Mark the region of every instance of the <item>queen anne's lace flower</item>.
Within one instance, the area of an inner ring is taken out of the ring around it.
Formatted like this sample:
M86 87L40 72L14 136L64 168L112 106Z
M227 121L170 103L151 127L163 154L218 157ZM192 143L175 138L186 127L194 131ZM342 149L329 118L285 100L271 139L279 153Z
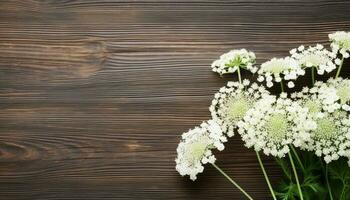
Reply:
M328 163L333 160L337 160L340 156L344 156L349 157L350 143L350 120L348 114L344 111L339 110L332 113L324 113L324 115L319 115L319 117L315 117L317 129L311 132L311 136L312 140L308 146L312 148L317 156L323 156L325 161Z
M211 66L212 67L212 71L216 72L222 75L223 74L232 73L236 72L238 68L241 68L246 69L254 73L257 71L257 67L254 66L256 57L254 53L246 50L247 49L242 49L238 50L232 50L220 56L220 59L214 61Z
M310 136L309 131L316 128L314 122L308 118L307 109L303 108L296 102L285 97L287 96L284 92L278 100L275 96L267 96L258 101L253 109L249 110L243 120L238 123L238 131L242 138L248 148L253 147L257 151L263 150L266 155L271 155L279 157L284 157L289 151L289 146L287 145L293 144L296 146L301 146L302 141L309 140Z
M176 169L182 176L189 175L191 180L195 180L198 173L202 173L204 169L203 164L210 163L214 163L216 159L212 152L213 149L217 149L221 152L224 148L223 143L227 141L226 137L224 136L222 131L218 123L213 120L206 121L208 122L203 122L200 126L186 132L182 134L182 139L177 148Z
M260 82L266 81L266 83L267 87L271 87L273 86L273 82L281 82L282 80L283 79L287 81L291 82L296 79L297 79L298 76L303 75L305 74L305 70L301 68L298 62L293 58L289 57L284 57L286 58L274 58L269 61L263 63L258 71L259 76L257 80ZM288 83L288 87L294 87L294 84L290 83Z
M270 94L263 86L259 86L255 83L251 84L248 80L244 80L242 84L238 82L228 82L227 86L220 88L219 92L216 93L214 98L210 107L211 114L213 119L220 121L223 131L230 137L234 135L234 131L237 126L237 122L243 118L248 110L253 107L256 101L263 96Z
M316 96L318 100L321 104L322 109L330 113L334 112L341 108L346 111L350 111L350 81L349 79L345 79L339 78L335 79L331 78L326 83L322 82L319 81L315 83L314 87L309 90L310 95ZM297 94L300 96L305 95L305 93L301 94Z
M304 46L300 46L299 48L293 49L289 52L291 53L291 57L297 60L298 61L300 66L304 69L310 67L314 67L317 69L317 73L321 75L322 75L326 72L329 73L335 69L336 69L336 65L333 60L337 57L335 52L331 52L324 48L324 46L320 44L317 44L316 46L305 49Z
M337 94L337 89L333 87L330 87L328 83L323 83L325 82L318 81L317 83L316 81L313 87L309 89L309 88L305 87L302 91L294 93L291 95L292 99L298 99L304 101L304 99L307 103L306 104L309 109L315 110L316 108L319 110L323 110L327 112L331 113L337 110L341 107L339 103L338 104L339 98Z
M295 93L292 95L292 99L298 101L303 106L309 110L308 115L316 124L316 128L311 131L309 140L304 140L300 148L315 151L316 156L323 156L325 161L328 163L333 160L337 160L340 156L350 157L350 119L346 111L340 110L340 105L336 102L339 100L336 94L336 89L325 83L320 82L316 82L314 87L310 89L305 88L300 92Z
M331 34L329 34L329 38L332 43L331 44L333 51L337 52L339 51L345 59L349 57L350 47L350 32L339 31Z
M337 97L339 105L346 111L350 111L350 80L348 79L339 78L335 79L332 78L327 81L328 85L328 87L333 88L333 90L335 90ZM324 94L322 95L326 95L328 94ZM324 92L319 92L322 93Z

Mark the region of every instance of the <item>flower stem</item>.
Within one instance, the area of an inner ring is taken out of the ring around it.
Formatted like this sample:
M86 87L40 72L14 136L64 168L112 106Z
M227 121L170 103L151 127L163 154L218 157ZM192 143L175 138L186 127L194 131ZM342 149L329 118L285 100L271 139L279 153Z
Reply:
M263 172L265 179L267 183L272 196L274 200L278 200L277 199L274 192L269 180L269 179L266 172L263 164L258 151L256 151L257 158L259 162L261 168Z
M281 166L282 170L287 178L290 180L292 179L290 173L289 174L289 170L284 164L284 163L283 159L276 157L275 158L276 163L277 163Z
M314 85L315 81L315 67L311 67L311 71L312 81L312 87Z
M301 168L304 173L305 171L305 169L302 163L300 158L297 153L296 148L295 150L294 146L290 145L291 148L293 153L297 160L299 165L300 165Z
M298 176L294 163L292 156L289 151L288 154L290 161L292 167L296 182L299 194L300 199L303 200L303 196L301 188L299 181Z
M333 197L329 181L328 174L328 164L326 164L325 174L327 186L330 199L331 200L333 200Z
M240 67L238 67L237 70L239 82L242 84L241 76Z
M242 188L232 179L222 170L214 163L211 164L226 178L236 187L250 200L254 200L253 199L250 195L246 193L244 189Z
M339 200L343 200L343 198L345 190L345 186L343 186L341 194Z
M280 82L281 88L281 92L285 92L284 91L283 78Z
M341 62L338 68L335 78L338 78L340 74L341 69L344 61L344 57L342 57Z

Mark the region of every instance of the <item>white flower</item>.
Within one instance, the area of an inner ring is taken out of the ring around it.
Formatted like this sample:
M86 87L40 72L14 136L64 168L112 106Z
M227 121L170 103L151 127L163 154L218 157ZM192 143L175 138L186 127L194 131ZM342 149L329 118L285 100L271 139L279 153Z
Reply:
M222 75L223 74L232 73L236 72L238 68L241 68L246 69L254 73L257 71L257 67L253 66L255 64L255 60L256 58L254 53L245 49L241 49L239 50L232 50L220 56L220 59L214 61L211 66L212 70L213 71L218 73Z
M317 156L323 156L326 163L330 162L337 159L342 156L348 156L348 152L350 151L350 127L349 118L348 114L344 111L338 111L331 113L325 113L322 115L315 116L317 128L311 132L311 139L307 145L309 149L313 150Z
M243 120L238 123L239 128L238 131L242 138L248 148L253 147L257 151L263 150L266 155L271 155L279 157L284 157L289 151L289 145L293 144L296 146L300 146L305 140L309 140L310 136L309 131L315 128L313 121L308 118L308 110L299 105L298 103L287 98L283 94L278 100L275 96L269 95L261 99L256 103L254 108L249 110Z
M256 101L260 98L270 93L262 86L258 86L255 82L249 86L250 82L244 79L243 84L236 82L228 82L227 86L220 88L219 92L216 93L210 107L211 114L213 119L220 122L221 125L224 132L230 137L234 135L234 131L237 126L237 122L243 118L248 110L253 107Z
M195 180L198 173L202 173L204 169L203 164L210 163L214 163L216 159L212 152L213 149L217 149L221 152L224 148L223 143L227 141L226 137L224 136L222 131L219 125L213 120L206 121L208 122L203 122L200 126L186 132L182 134L182 139L177 148L176 169L181 176L189 175L191 180Z
M295 49L296 50L291 51L291 57L297 60L298 61L300 66L304 69L310 67L315 67L317 70L318 74L322 75L325 72L329 73L335 69L336 69L336 65L334 60L336 57L336 53L328 51L328 50L324 48L322 44L318 44L315 46L311 46L306 49L304 48L298 48L298 50Z
M339 78L335 79L331 78L326 83L320 82L316 82L314 88L312 89L315 94L318 94L318 98L322 101L324 110L331 112L335 111L340 108L343 108L347 112L350 105L350 81L349 79L345 79Z
M315 82L314 87L310 88L311 89L305 88L304 87L303 91L293 94L292 95L292 96L296 96L298 98L304 98L311 101L316 102L319 104L320 108L327 112L331 113L339 109L342 106L338 103L339 101L339 97L337 94L337 88L333 87L329 85L331 84L318 81L319 82Z
M284 58L274 58L267 62L263 63L258 71L259 76L258 79L261 83L264 79L266 81L267 87L271 87L273 86L273 82L280 82L283 80L289 80L291 81L297 79L297 77L305 74L305 71L304 71L296 60L290 57L286 57ZM290 86L292 86L291 83Z
M298 47L298 51L303 51L305 47L302 45Z
M336 91L336 95L338 96L340 105L343 107L345 107L347 109L350 105L350 81L349 79L345 79L338 77L340 78L334 79L332 78L327 81L330 87L334 88Z
M289 88L294 88L295 86L294 82L290 81L289 81L287 85Z
M349 57L350 47L350 32L339 31L331 34L329 34L329 38L332 43L331 44L332 50L335 52L340 52L344 58L348 58Z
M316 82L314 87L310 89L306 88L292 96L296 98L292 99L298 101L303 107L307 108L309 117L315 122L316 128L311 130L310 135L310 139L302 141L300 148L315 151L316 156L323 156L324 160L328 163L333 160L337 160L340 156L344 156L349 157L350 153L350 118L346 111L341 110L338 102L337 90L328 83Z

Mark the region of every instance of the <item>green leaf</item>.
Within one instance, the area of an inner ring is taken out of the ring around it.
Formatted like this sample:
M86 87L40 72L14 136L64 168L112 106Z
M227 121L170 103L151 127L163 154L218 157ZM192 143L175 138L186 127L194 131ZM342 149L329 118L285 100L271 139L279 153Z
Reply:
M350 199L350 167L349 167L345 158L342 158L329 164L329 176L331 184L330 183L331 187L334 197L334 199L345 200L346 200Z
M322 163L318 157L312 152L302 151L298 150L297 153L301 160L304 169L303 171L301 165L296 165L297 170L300 174L299 175L299 179L301 187L303 194L304 200L323 200L327 198L327 191L323 175L323 167ZM290 164L287 159L281 159L277 158L276 161L279 166L281 166L283 172L285 176L284 178L277 188L277 195L279 199L288 200L299 200L299 194L297 186L294 182L294 177L291 173L291 169ZM296 159L295 155L293 159Z

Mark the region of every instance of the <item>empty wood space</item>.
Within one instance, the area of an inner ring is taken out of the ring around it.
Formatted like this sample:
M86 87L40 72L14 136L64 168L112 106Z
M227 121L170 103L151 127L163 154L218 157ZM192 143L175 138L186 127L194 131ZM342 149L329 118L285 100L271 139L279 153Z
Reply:
M281 1L263 0L209 1L195 0L152 0L0 0L0 199L6 200L19 199L80 199L84 200L97 199L199 199L244 199L243 195L209 165L196 182L181 177L175 170L176 148L182 133L210 118L209 106L214 93L229 80L237 80L236 76L222 78L210 70L210 63L223 53L231 49L246 48L256 53L259 64L273 57L289 55L289 50L302 44L309 45L317 43L328 45L328 33L339 30L350 31L350 0L291 0ZM270 199L269 192L253 151L244 147L237 134L227 145L225 151L218 153L218 164L258 200ZM274 186L280 179L280 171L271 158L263 157ZM255 79L245 71L244 78ZM350 72L345 66L344 72Z

